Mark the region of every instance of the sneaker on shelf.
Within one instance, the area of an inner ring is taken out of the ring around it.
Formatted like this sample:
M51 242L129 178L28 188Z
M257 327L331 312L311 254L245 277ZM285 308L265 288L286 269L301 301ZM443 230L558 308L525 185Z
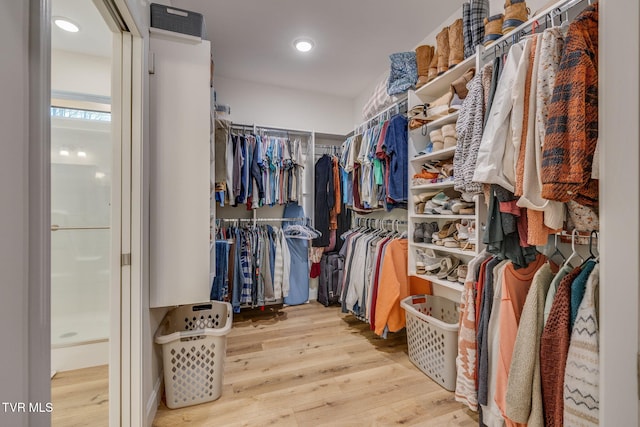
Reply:
M452 210L454 214L461 214L461 209L466 209L474 207L474 203L466 202L459 199L457 199L452 203L451 207L451 211Z
M434 250L426 248L417 251L418 255L425 267L427 274L432 274L440 268L442 261L445 257L438 257Z

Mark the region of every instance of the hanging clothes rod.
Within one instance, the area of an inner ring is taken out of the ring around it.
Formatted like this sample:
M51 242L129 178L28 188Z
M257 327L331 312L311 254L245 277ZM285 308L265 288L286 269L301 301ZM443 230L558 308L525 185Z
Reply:
M321 154L329 154L327 153L335 154L337 155L341 150L341 145L331 145L315 144L314 147L316 150L316 155ZM319 151L323 151L321 153L317 152Z
M355 135L360 134L374 125L383 121L391 118L392 114L405 114L408 110L408 100L407 95L403 95L403 97L395 103L380 112L366 121L357 126L353 134Z
M249 129L252 131L262 131L276 133L283 133L299 135L307 136L311 136L313 132L309 131L294 129L290 129L273 127L263 126L252 124L244 124L232 123L231 128L240 130L245 130Z
M355 220L357 227L365 226L369 228L385 228L389 226L407 225L409 221L403 220L380 219L368 218L356 217Z
M560 17L560 24L563 23L562 15L573 9L581 11L589 5L592 4L592 0L562 0L549 7L538 14L487 47L479 45L482 61L495 58L498 54L502 54L507 52L511 45L518 43L523 37L554 26L555 18ZM568 15L565 20L569 20Z
M243 222L274 222L297 221L305 221L308 219L304 217L295 217L291 218L218 218L219 221L232 223L234 222L238 223Z

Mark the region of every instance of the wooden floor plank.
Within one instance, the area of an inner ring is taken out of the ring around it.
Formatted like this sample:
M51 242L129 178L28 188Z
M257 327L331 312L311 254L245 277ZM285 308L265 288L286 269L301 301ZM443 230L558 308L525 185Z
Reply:
M57 373L51 381L53 410L52 415L52 427L97 427L108 426L108 365L101 366Z

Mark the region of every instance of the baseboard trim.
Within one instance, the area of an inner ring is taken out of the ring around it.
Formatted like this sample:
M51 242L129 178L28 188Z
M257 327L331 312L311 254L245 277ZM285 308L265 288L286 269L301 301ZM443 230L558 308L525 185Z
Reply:
M149 398L146 408L146 423L147 427L151 427L153 423L161 398L161 393L163 381L163 372L160 372L160 375L156 379L154 385L153 390Z

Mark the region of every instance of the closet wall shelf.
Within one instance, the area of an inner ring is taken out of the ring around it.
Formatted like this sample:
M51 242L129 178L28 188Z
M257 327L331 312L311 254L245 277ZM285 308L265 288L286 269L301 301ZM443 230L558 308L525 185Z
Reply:
M410 186L411 191L412 190L423 190L434 189L449 188L454 186L454 182L452 181L447 181L445 182L440 182L436 183L419 185L415 186Z
M476 62L476 55L472 55L442 75L437 77L433 80L415 91L416 95L425 102L433 100L445 94L449 90L450 84L465 73L469 69L475 66Z
M410 159L411 162L418 162L420 163L431 160L444 160L449 159L453 157L455 153L456 147L449 148L430 153L424 154Z
M476 215L457 215L453 214L451 215L429 214L411 214L410 216L411 218L420 219L467 219L472 220L476 219Z
M456 122L459 115L459 111L456 111L446 116L441 118L430 122L426 124L427 132L441 127L444 125L454 123ZM421 128L416 128L409 131L413 133L417 133L421 132Z
M458 292L462 292L464 285L458 282L452 282L445 279L440 279L435 276L429 275L424 275L418 274L413 270L410 275L429 281L433 284L436 284L453 290Z
M458 255L469 257L471 258L477 255L476 251L467 250L463 250L459 248L451 248L443 246L439 246L434 244L418 243L410 243L414 246L420 248L427 248L432 249L439 252L445 252Z

